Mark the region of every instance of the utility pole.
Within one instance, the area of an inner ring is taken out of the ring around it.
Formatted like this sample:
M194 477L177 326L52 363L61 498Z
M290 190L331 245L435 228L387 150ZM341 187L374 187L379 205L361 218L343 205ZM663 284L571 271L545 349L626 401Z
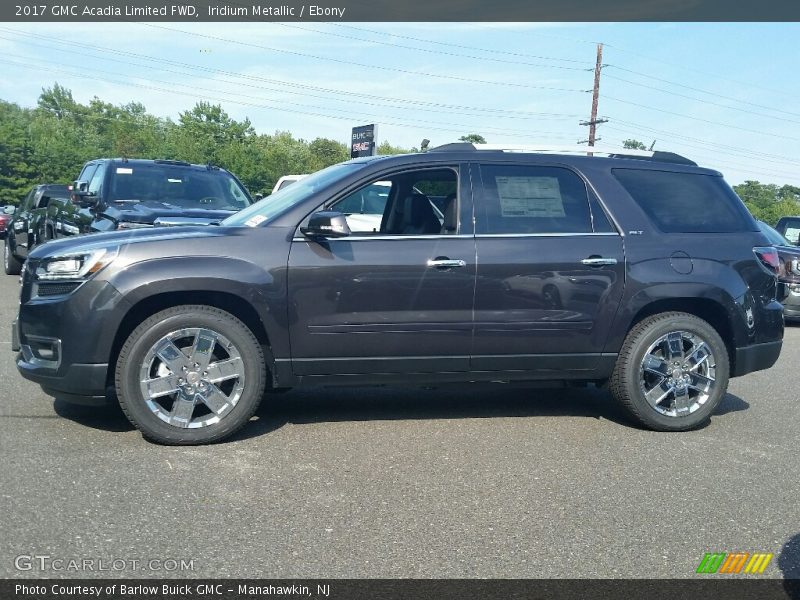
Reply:
M594 81L592 103L590 120L581 122L580 124L589 126L588 146L593 147L596 140L596 125L607 122L607 119L597 119L597 113L599 97L599 90L601 70L603 66L602 61L602 54L603 44L598 42L597 50L596 64L594 74Z
M591 113L589 127L589 135L588 146L592 147L595 143L599 94L599 88L602 65L602 54L603 44L598 42L597 47L597 54L595 70Z

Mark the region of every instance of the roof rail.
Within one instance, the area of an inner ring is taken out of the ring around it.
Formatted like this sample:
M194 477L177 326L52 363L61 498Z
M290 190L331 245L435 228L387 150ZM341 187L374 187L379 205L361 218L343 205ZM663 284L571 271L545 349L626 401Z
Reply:
M695 162L672 152L625 149L598 146L590 147L556 147L521 145L491 144L451 143L430 149L429 152L457 151L496 151L546 154L571 154L602 155L612 158L625 158L655 161L697 166Z
M191 166L191 164L185 161L165 159L156 159L152 162L159 164L163 164L175 166Z

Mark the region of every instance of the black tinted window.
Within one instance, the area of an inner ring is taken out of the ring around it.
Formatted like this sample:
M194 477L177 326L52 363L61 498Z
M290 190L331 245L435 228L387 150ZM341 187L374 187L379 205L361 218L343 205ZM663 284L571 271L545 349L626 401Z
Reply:
M586 187L583 181L574 173L566 169L560 168L519 165L481 165L483 192L476 205L477 233L493 234L514 233L592 233L592 223Z
M135 163L120 163L113 166L110 192L108 198L110 202L134 202L166 204L182 208L199 208L213 210L240 210L250 204L245 192L232 176L223 171L189 168L165 164Z
M752 224L741 201L720 177L700 174L636 169L613 169L613 174L633 198L661 230L668 233L679 232L707 233L752 230Z

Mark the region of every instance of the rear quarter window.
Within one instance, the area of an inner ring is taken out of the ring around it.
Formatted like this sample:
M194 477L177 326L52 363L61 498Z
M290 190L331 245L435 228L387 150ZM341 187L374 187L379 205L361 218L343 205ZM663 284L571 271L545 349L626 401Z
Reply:
M720 176L690 173L637 169L612 169L614 176L660 230L667 233L724 233L754 230L753 220L740 200Z

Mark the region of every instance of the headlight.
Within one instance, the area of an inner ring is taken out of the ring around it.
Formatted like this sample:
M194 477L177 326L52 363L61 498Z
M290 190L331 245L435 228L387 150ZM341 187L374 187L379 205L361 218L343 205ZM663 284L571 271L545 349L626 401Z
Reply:
M118 253L118 247L102 248L84 252L76 252L42 259L37 267L35 275L38 280L87 279L113 261Z
M796 295L800 296L800 284L789 284L788 287L789 291L792 295Z

